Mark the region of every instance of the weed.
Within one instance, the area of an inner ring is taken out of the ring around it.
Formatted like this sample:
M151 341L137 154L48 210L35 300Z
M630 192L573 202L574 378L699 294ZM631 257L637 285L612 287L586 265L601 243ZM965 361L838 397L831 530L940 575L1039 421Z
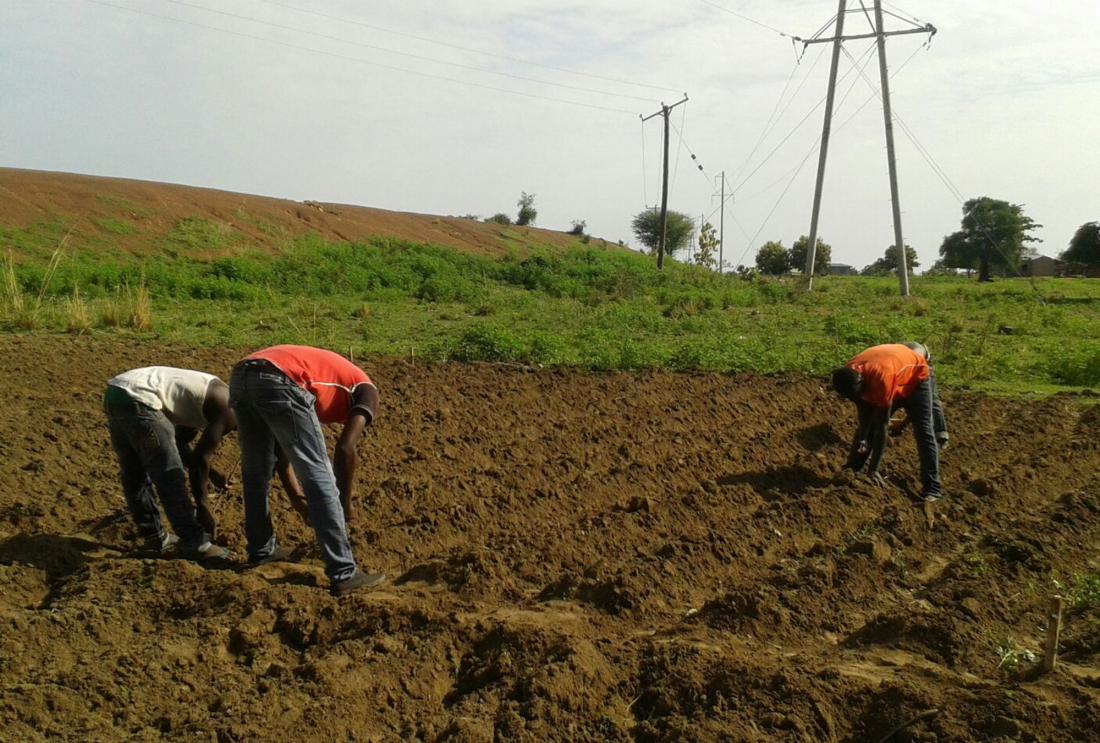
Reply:
M123 302L120 287L117 286L112 296L106 297L102 304L100 316L100 323L103 327L112 328L122 327L124 314Z
M989 562L987 557L984 553L973 551L962 556L962 567L974 577L984 577L992 573L992 567Z
M78 287L74 287L72 295L66 301L66 329L69 333L84 334L92 328L92 324L87 304L81 295Z
M3 275L4 283L4 311L14 319L22 316L24 311L24 301L22 289L15 272L14 258L10 250L5 262Z
M1070 608L1080 610L1100 606L1100 574L1094 573L1086 574L1076 573L1071 576L1068 585L1060 585L1055 579L1055 584L1061 589Z
M127 285L126 290L129 307L129 325L137 331L146 331L152 328L152 313L151 300L144 276L136 288L131 292Z
M1033 651L1017 647L1011 639L1007 639L997 644L996 653L999 660L997 668L1007 674L1013 674L1026 664L1035 664L1038 660L1038 655Z

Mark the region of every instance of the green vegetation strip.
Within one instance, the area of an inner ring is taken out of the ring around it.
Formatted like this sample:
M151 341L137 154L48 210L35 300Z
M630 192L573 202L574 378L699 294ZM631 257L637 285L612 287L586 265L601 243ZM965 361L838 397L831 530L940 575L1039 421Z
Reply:
M493 259L444 248L380 239L358 244L331 244L312 236L289 240L277 255L250 253L246 245L234 245L234 256L200 261L195 253L215 254L228 238L197 220L176 231L156 258L136 258L116 250L72 251L49 276L44 248L55 235L13 230L0 231L0 247L17 259L8 272L23 300L6 291L0 322L6 332L106 332L199 345L261 346L279 342L307 343L355 353L582 367L601 370L655 368L682 370L825 373L870 344L919 339L931 348L943 382L1009 394L1100 388L1100 280L1004 280L985 285L960 278L914 278L910 300L899 299L894 279L826 278L816 282L814 293L802 293L796 280L741 279L675 263L658 273L651 258L625 251L579 244L571 250L537 250ZM150 313L123 306L139 295L147 287ZM72 320L81 309L86 321Z

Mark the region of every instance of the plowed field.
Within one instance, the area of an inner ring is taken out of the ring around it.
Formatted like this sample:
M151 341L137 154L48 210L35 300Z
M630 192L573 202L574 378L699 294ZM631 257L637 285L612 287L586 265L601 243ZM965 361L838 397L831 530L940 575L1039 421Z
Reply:
M931 517L915 504L916 455L908 437L886 454L887 489L833 480L853 423L852 412L811 377L585 373L379 360L363 362L382 390L382 414L361 450L360 507L352 538L360 565L392 576L384 587L337 602L326 592L311 534L276 492L279 540L298 548L300 561L248 570L207 570L182 560L150 560L136 555L99 404L104 381L118 371L151 363L195 367L226 377L241 350L197 350L91 339L6 336L0 360L6 403L0 422L0 738L96 740L649 740L858 741L891 741L1091 740L1100 726L1100 609L1082 602L1066 614L1062 665L1047 677L1034 674L1027 651L1040 652L1054 580L1100 570L1100 407L1068 396L1030 401L945 392L952 442L943 465L948 496ZM217 499L221 541L244 559L238 482ZM217 455L221 468L234 470L237 444L231 439Z

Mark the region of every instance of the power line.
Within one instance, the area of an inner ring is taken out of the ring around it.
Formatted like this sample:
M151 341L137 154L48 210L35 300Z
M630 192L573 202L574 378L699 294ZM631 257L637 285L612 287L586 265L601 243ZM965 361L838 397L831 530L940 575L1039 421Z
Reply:
M823 137L819 134L806 155L792 173L790 179L773 206L739 258L737 263L741 264L747 254L753 247L791 188L807 162L818 150ZM861 73L870 60L869 50L860 57L864 58L861 67L855 59L848 54L853 63L853 69L858 69ZM853 78L852 82L840 100L839 107L843 106L859 81L859 78ZM835 132L839 132L851 118L836 128ZM864 102L857 111L862 109L868 102ZM848 76L853 70L849 70L844 77ZM868 100L874 100L873 96ZM840 78L842 83L844 78Z
M965 197L932 155L900 116L895 108L893 112L893 118L916 148L918 152L946 188L959 203L965 205ZM989 227L975 218L974 223L982 232L1005 261L1005 265L1013 270L1022 279L1023 275L1002 247L1003 240L997 240L990 231ZM1031 285L1041 303L1046 303L1036 284L1033 277L1031 277ZM875 95L881 97L881 93L864 74L863 79L872 89Z
M788 38L796 38L791 34L789 34L775 27L723 6L709 0L699 0L709 6L722 11L758 26L778 34L783 37Z
M444 60L424 55L401 51L331 35L307 30L246 15L216 9L183 0L163 0L165 2L206 12L318 38L380 52L459 69L508 78L516 80L581 92L592 93L650 103L654 99L650 98L543 80L507 72L492 70L472 65Z
M889 14L901 20L906 20L917 25L922 26L926 25L925 22L908 12L889 2L884 2L883 4L897 12ZM897 13L903 14L903 16L896 15Z
M450 43L431 38L379 26L349 18L325 13L273 0L258 0L270 5L325 19L369 29L469 53L477 54L506 61L599 80L669 92L679 92L679 89L639 82L603 75L545 64L524 59Z
M747 176L735 187L734 192L738 191L760 171L763 167L809 119L826 100L824 97L813 106L795 126L757 166L751 173ZM874 48L874 44L871 44L861 57L868 57ZM851 74L852 70L848 70L841 78L841 82Z
M677 178L681 153L684 148L684 139L680 130L671 121L670 124L677 133L678 137L678 141L675 165L673 169L672 178L670 188L674 189ZM681 127L686 128L686 112L688 105L686 102L681 109ZM694 155L691 156L694 160Z
M158 14L101 0L84 0L86 2L164 21L181 24L229 35L342 60L350 61L411 75L507 94L608 112L631 115L637 114L633 111L514 90L395 66L370 60L285 42L253 34L236 31L198 22Z
M732 180L737 181L759 149L759 148L771 133L797 96L820 60L824 50L820 48L814 62L803 77L799 85L788 102L782 113L777 114L782 103L800 65L800 60L796 62L774 107L749 154L738 168Z
M687 143L681 131L673 124L671 124L673 130L677 134L681 146L687 149L691 158L695 165L695 167L707 181L710 185L710 179L705 170L702 164L695 153Z

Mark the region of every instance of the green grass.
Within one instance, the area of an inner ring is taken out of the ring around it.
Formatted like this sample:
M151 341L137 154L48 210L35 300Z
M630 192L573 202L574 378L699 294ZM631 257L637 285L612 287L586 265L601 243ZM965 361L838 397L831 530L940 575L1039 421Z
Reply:
M913 278L913 298L900 299L893 278L823 278L812 293L802 293L796 280L744 280L674 263L658 273L648 258L622 250L580 245L568 250L535 249L498 258L381 238L358 244L332 244L311 236L287 240L278 255L250 252L245 236L229 227L202 219L186 219L175 225L158 257L140 259L107 249L75 252L63 261L46 290L47 303L38 332L65 332L63 302L78 289L94 318L122 286L139 286L143 276L152 298L154 337L188 344L256 346L278 342L310 343L358 353L615 369L663 368L681 370L826 373L870 344L915 339L931 347L942 383L1014 394L1100 388L1100 280L1005 280L985 285L959 278ZM19 264L15 270L22 291L38 296L50 247L65 227L45 222L27 230L0 231L0 249L13 248ZM10 333L17 330L5 313L0 321ZM133 331L99 328L96 332L129 333Z
M133 235L136 231L132 224L123 220L114 218L102 218L94 220L95 224L102 230L111 234L118 235Z

